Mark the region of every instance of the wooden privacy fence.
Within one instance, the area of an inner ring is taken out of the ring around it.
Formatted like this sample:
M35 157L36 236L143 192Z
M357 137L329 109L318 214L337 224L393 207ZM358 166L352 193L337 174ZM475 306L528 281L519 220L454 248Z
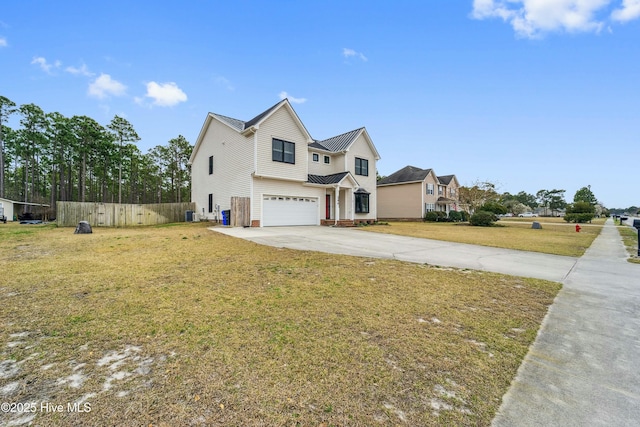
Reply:
M80 202L69 202L57 201L57 226L75 226L81 221L87 221L93 226L118 227L161 224L186 221L186 211L195 211L195 203L172 203L150 204L127 204Z
M238 226L247 227L251 225L250 212L250 197L231 197L230 220L230 226L234 227Z

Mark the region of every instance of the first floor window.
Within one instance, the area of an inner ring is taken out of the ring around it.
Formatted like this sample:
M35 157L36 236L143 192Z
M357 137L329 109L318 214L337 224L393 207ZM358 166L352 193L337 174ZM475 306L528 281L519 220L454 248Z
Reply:
M272 143L272 160L275 161L293 164L295 164L295 145L294 143L273 138Z
M358 213L369 213L369 194L365 193L356 193L355 196L355 212Z
M425 212L428 212L435 211L435 209L436 207L434 203L425 203Z
M368 160L355 157L355 174L358 175L368 176Z
M213 194L209 194L208 197L208 212L211 213L213 212Z

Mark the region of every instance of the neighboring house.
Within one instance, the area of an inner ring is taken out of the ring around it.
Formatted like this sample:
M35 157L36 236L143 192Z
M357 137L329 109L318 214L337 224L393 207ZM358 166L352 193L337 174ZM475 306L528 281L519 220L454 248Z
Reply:
M360 222L373 222L376 218L376 163L380 157L365 128L361 128L321 141L313 139L293 109L289 101L285 99L248 121L244 121L212 113L208 114L190 158L192 177L192 201L196 203L196 213L203 219L220 219L222 211L231 209L231 197L250 198L250 226L319 225L350 225Z
M458 193L459 184L455 175L437 176L432 169L423 169L412 166L407 166L382 179L377 183L378 217L382 219L422 219L427 211L442 211L446 213L459 210Z

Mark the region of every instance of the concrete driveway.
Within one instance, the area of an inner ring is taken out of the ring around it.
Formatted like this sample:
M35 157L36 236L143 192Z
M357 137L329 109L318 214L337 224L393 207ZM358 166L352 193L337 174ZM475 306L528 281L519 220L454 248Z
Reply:
M237 228L221 227L212 227L214 231L266 245L287 248L366 257L394 259L410 262L451 267L464 268L537 278L560 282L564 280L579 258L480 246L370 232L355 228L342 228L311 226L292 227Z

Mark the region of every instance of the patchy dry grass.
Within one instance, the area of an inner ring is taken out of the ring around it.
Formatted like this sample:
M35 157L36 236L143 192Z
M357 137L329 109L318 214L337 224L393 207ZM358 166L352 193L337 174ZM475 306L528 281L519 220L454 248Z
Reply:
M500 220L495 227L474 227L464 223L393 222L386 226L365 227L370 231L447 241L553 254L578 257L582 255L601 231L604 220L594 220L593 224L582 224L580 233L575 233L575 224L567 224L560 218L507 218ZM541 223L543 229L531 229L533 220Z
M624 244L630 256L628 259L628 262L635 263L640 263L640 258L638 255L638 233L635 228L631 228L627 226L618 226L617 228L622 238Z
M151 425L262 426L489 425L548 308L561 285L539 280L411 264L266 247L208 231L198 223L167 227L95 230L91 235L73 235L73 229L39 226L0 225L0 302L0 402L19 402L35 412L0 413L0 424L10 423L55 426ZM68 413L66 403L89 404L90 413ZM63 412L45 412L41 404L63 404Z

